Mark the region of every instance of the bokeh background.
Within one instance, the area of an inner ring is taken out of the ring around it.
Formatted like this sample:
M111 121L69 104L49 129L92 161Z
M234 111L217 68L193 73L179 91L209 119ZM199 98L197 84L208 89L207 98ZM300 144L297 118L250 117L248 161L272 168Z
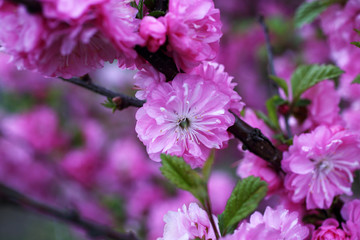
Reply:
M58 79L44 78L36 73L17 69L9 62L10 57L0 53L0 181L39 201L61 209L75 210L82 217L110 226L120 231L133 230L145 239L155 239L163 235L163 215L170 210L175 211L184 204L195 200L187 193L177 190L163 179L159 171L159 164L148 159L144 147L138 139L134 129L136 108L130 108L113 113L101 104L107 100L103 97ZM296 0L215 0L215 6L220 9L223 23L223 36L217 61L225 66L225 70L234 77L234 81L238 84L236 88L248 107L260 110L265 110L265 101L270 95L267 58L264 33L258 21L260 15L264 16L269 29L275 57L274 62L277 75L288 79L295 66L301 63L331 63L325 38L317 21L300 29L294 29L293 17L295 10L304 1ZM5 203L0 203L0 239L9 240L76 240L86 239L86 235L78 229L45 216L12 207ZM213 207L216 214L221 212L237 178L236 168L242 154L238 149L238 140L231 140L227 149L216 152L215 170L210 181L210 193L213 198ZM104 68L89 74L94 82L114 91L134 95L135 91L132 78L135 71L118 69L116 63L107 63ZM222 193L218 194L218 189L222 189Z

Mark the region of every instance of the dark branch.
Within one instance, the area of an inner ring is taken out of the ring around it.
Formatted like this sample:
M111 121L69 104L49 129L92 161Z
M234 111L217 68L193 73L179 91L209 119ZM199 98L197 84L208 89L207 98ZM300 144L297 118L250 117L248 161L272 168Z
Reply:
M264 18L263 16L259 16L258 20L262 27L265 35L266 45L268 60L268 62L270 70L270 74L274 76L276 76L276 70L275 72L273 53L272 48L270 40L269 31L267 26L265 23ZM289 115L286 115L285 118L286 131L287 131L288 138L292 138L292 134L291 129L289 123ZM279 94L277 84L273 81L270 80L270 83L273 95L278 94Z
M105 226L97 224L87 220L81 218L76 212L72 211L67 211L58 209L38 202L0 183L0 201L20 208L34 210L41 213L54 218L65 222L70 223L86 231L89 236L93 238L106 238L114 240L138 240L133 233L119 233Z
M265 24L264 17L259 15L258 20L262 27L265 35L266 46L267 52L268 62L270 70L271 75L273 75L275 76L276 74L273 61L273 55L272 48L270 40L269 31L267 25Z
M280 161L281 163L282 156L281 152L275 147L272 144L261 132L259 129L253 128L246 123L234 114L236 120L235 124L227 130L237 138L242 141L245 147L251 152L265 160L269 162L275 169L279 171L281 166ZM126 102L125 106L130 106L141 107L145 102L134 98L130 97L123 94L113 92L102 87L95 85L90 82L86 82L83 80L75 78L71 79L62 79L65 81L73 83L83 87L89 90L110 98L120 97L123 103Z
M140 55L152 65L153 67L166 76L167 81L171 81L179 72L175 63L173 59L170 57L166 55L160 50L154 53L150 52L146 47L136 46L135 49L139 55Z
M275 68L274 66L273 53L271 44L270 40L269 31L267 25L265 24L264 17L259 15L258 20L263 29L263 31L265 35L266 47L270 74L276 76ZM278 94L278 88L277 84L269 79L271 88L272 95L277 94Z
M227 129L237 138L242 141L244 150L248 150L258 156L270 163L277 172L281 171L282 152L275 147L261 132L259 129L252 127L242 120L235 114L233 114L235 117L235 124Z
M68 79L60 78L64 81L72 83L82 87L99 94L112 99L115 98L119 101L116 102L118 106L118 109L121 110L130 106L138 107L142 107L145 102L134 97L128 96L124 94L118 93L112 91L102 87L94 84L90 81L86 81L82 79L78 78L72 78ZM120 97L120 102L119 100Z

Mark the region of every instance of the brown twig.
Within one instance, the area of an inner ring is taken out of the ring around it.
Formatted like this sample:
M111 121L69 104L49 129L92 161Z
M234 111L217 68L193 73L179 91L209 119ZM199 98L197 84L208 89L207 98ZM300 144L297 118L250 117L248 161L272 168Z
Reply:
M117 232L106 226L98 224L82 218L74 211L70 211L62 210L56 208L36 201L22 194L17 191L6 186L0 183L0 201L18 207L25 209L31 209L46 215L65 222L70 223L86 231L89 236L93 238L106 238L114 240L137 240L138 238L132 233L121 233Z
M258 156L267 161L278 171L280 170L282 155L281 151L276 148L261 132L259 129L253 128L234 114L236 119L235 124L228 129L228 131L241 141L242 141L246 149ZM128 106L141 107L145 102L129 96L122 94L113 92L102 87L94 84L90 82L86 82L81 79L75 78L69 79L62 79L65 81L76 84L89 90L110 98L121 97L121 104L124 104L122 109Z
M117 93L107 89L101 86L94 84L90 81L84 81L83 79L79 78L72 78L68 79L60 78L64 81L72 83L104 96L112 99L116 98L117 100L116 104L117 104L119 110L121 110L130 106L137 107L142 107L145 102L134 97L129 96L121 93Z
M233 114L235 117L235 124L227 129L228 131L241 141L242 141L244 150L248 150L258 156L270 163L275 170L279 172L281 169L282 152L275 147L271 142L271 141L264 136L259 129L252 127L242 120L235 114Z

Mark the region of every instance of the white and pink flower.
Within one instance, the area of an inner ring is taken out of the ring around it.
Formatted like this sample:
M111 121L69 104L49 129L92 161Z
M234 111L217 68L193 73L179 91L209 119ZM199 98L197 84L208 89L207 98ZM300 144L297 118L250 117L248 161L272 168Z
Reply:
M197 167L202 166L209 154L212 148L219 149L223 148L226 144L230 137L226 129L234 123L234 116L228 111L231 105L231 97L223 93L216 84L203 80L199 75L178 74L172 82L159 84L149 95L146 102L143 107L139 109L136 115L137 122L136 126L136 130L141 141L146 145L148 153L153 160L160 161L160 153L172 154L181 157L193 167Z
M359 143L359 136L351 132L344 130L340 127L335 127L329 128L325 126L320 126L311 132L299 135L294 137L294 143L284 155L282 166L286 173L285 182L285 187L290 193L291 197L294 202L301 202L306 199L306 209L323 208L329 208L335 196L341 194L352 195L351 184L353 181L353 171L359 167L359 158L360 154Z

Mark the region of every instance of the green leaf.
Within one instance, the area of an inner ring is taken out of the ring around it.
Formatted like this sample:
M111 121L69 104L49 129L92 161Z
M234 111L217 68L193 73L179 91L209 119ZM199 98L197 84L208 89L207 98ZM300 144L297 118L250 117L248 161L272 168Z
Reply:
M165 16L166 13L164 11L158 10L154 10L156 11L153 11L148 14L149 16L153 16L153 17L157 18L161 16Z
M135 8L138 9L138 5L137 5L136 1L132 1L131 3L130 1L130 6Z
M136 18L141 19L143 18L143 7L144 3L143 0L140 0L138 5L136 2L137 1L134 1L130 2L130 6L131 6L137 9L138 11L137 16L136 14Z
M273 135L273 138L279 141L284 144L288 144L286 145L291 146L293 143L293 139L291 138L289 139L285 138L284 134L282 133L278 134Z
M360 42L353 41L352 43L351 41L351 44L356 46L356 47L360 48Z
M142 19L143 17L143 7L144 3L143 5L143 0L140 0L138 6L138 11L137 18Z
M360 35L360 30L354 28L353 30L359 35Z
M321 13L325 10L331 5L337 2L339 2L335 0L317 0L319 1L305 2L299 6L295 14L295 19L294 19L296 28L297 27L301 27L306 23L310 23Z
M215 156L215 151L216 150L212 149L210 156L209 156L204 165L202 170L203 178L205 181L206 182L207 182L210 176L211 170L212 167L214 162Z
M360 83L360 73L359 76L358 74L352 82L352 84L356 83Z
M173 156L162 154L161 156L162 162L162 166L160 169L163 175L171 182L179 188L190 192L195 197L204 205L205 200L207 196L207 190L206 184L199 174L194 170L181 158Z
M297 101L300 97L302 93L316 84L323 80L337 77L341 75L344 71L337 67L333 65L300 65L295 71L292 76L291 81L293 96L294 101Z
M299 107L304 107L308 106L311 102L311 100L307 99L299 99L294 105L294 106Z
M267 186L266 182L260 180L260 178L256 178L251 176L238 182L233 191L230 197L227 202L224 212L219 216L219 224L221 235L224 236L229 233L232 233L236 228L239 222L253 212L257 207L260 201L265 197L267 190Z
M113 102L111 98L108 97L107 99L108 100L101 104L104 106L104 107L112 109L112 113L114 113L116 111L117 107L117 105Z
M255 113L257 117L265 122L265 124L274 130L278 129L276 127L269 118L269 117L262 112L260 111L255 111Z
M279 87L283 89L287 97L288 97L288 89L287 82L283 79L273 75L270 75L270 77Z
M286 103L286 101L279 96L278 95L274 95L274 96L267 100L266 102L266 106L268 113L269 118L272 124L273 125L274 125L276 129L280 129L279 120L278 122L277 107L280 105Z

